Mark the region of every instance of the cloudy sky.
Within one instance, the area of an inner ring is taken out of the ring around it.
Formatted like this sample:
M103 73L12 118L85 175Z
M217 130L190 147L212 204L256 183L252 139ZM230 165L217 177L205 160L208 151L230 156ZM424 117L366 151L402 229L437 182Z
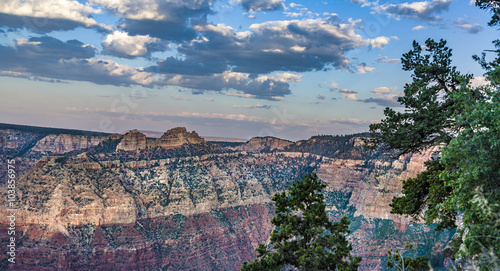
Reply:
M487 25L491 14L474 6L467 0L388 1L352 0L322 1L271 0L0 0L0 122L111 132L122 132L133 129L163 131L182 125L205 136L245 138L269 135L294 140L305 139L318 134L345 134L366 131L369 124L381 120L385 106L399 108L396 100L411 79L409 72L402 71L400 60L402 54L410 50L413 40L423 43L427 38L446 39L454 54L453 63L462 72L480 76L484 73L471 56L491 47L491 41L498 37L498 32Z

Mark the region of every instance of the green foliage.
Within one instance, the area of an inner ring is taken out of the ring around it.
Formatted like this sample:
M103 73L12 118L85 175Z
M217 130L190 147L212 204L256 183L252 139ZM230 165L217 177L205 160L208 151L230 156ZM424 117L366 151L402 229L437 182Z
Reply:
M498 269L500 250L500 214L500 196L498 184L500 177L500 95L498 91L500 82L500 51L496 50L497 56L493 61L487 61L485 53L481 57L473 56L486 71L490 86L473 88L469 85L470 75L460 75L451 64L451 49L447 48L445 41L435 42L427 39L425 49L414 41L413 50L402 56L403 70L413 71L413 82L405 86L404 96L397 99L406 107L403 113L387 108L384 113L386 117L381 123L369 126L373 137L370 142L375 145L383 142L402 153L418 152L433 147L439 147L441 154L426 162L427 169L415 178L411 178L403 182L403 196L392 198L392 213L410 215L416 218L423 217L427 225L438 222L437 230L455 228L457 214L461 214L464 226L463 247L458 253L477 261L482 270ZM488 5L496 1L476 1ZM500 41L496 40L494 45L500 49ZM495 11L497 6L487 6Z
M405 112L399 112L387 107L384 111L385 119L380 123L370 125L370 131L373 137L369 140L374 146L384 142L388 144L390 148L399 150L401 154L421 151L429 147L449 142L456 131L452 115L462 108L453 101L448 98L451 93L458 91L473 92L468 95L475 99L480 98L480 93L465 87L468 83L471 77L470 75L461 75L451 63L451 49L446 46L446 41L442 40L438 42L428 38L425 43L425 49L417 42L413 41L413 49L402 56L403 70L408 71L413 71L412 82L404 86L404 96L398 98L399 102L405 106Z
M290 186L288 192L276 193L272 198L276 206L276 216L270 221L275 227L270 238L270 245L259 244L257 248L258 258L250 263L244 262L241 270L278 270L295 268L301 270L357 270L362 257L354 257L350 255L352 247L344 236L349 233L348 227L350 223L345 216L338 222L334 223L330 221L325 211L324 197L321 191L327 186L318 180L315 172L305 176L303 180L299 180Z
M498 0L476 0L474 4L482 9L491 9L492 13L493 13L492 17L489 23L487 24L490 26L499 26L500 28L500 1Z
M473 59L477 61L483 68L486 72L485 74L487 79L491 82L492 85L498 87L500 84L500 40L495 40L491 43L493 43L496 50L486 50L489 52L496 52L496 58L491 61L487 61L486 58L487 55L486 52L483 52L480 57L476 55L473 56Z
M404 255L403 251L396 250L395 252L391 252L389 249L388 254L388 258L387 265L389 268L404 271L422 271L430 269L428 264L429 260L427 257L416 257L404 256ZM405 249L406 247L410 253L415 254L415 250L413 249L413 245L406 241Z
M455 209L463 213L463 223L467 226L468 232L464 237L464 243L466 250L461 252L467 255L481 255L481 262L488 262L491 266L491 259L495 260L498 268L500 253L500 243L497 239L500 235L500 189L499 185L500 171L500 92L486 90L487 98L470 106L467 111L460 116L456 116L458 121L463 124L463 130L443 150L441 161L446 169L440 175L446 186L453 188L451 195L443 204L446 208Z
M456 213L455 209L446 208L440 204L450 195L452 190L450 186L445 186L443 181L439 176L444 170L444 166L436 159L432 159L424 163L427 169L423 172L418 174L416 178L409 178L403 182L403 196L399 197L394 197L390 205L392 208L391 213L409 215L418 220L422 214L425 222L429 225L437 221L439 222L437 230L445 228L451 229L455 227Z
M402 113L389 108L384 109L386 117L381 123L371 125L370 129L373 136L371 143L376 144L383 142L387 143L391 148L396 149L402 154L421 151L436 146L442 146L449 143L462 127L455 117L468 110L469 105L481 100L485 97L479 89L472 89L468 87L471 75L461 75L451 63L451 51L444 40L438 42L428 39L425 43L425 49L418 43L414 41L412 50L402 56L403 70L413 71L413 83L405 85L404 96L398 99L407 109ZM444 169L437 158L426 162L427 170L421 173L417 177L406 180L403 185L403 196L394 198L392 204L392 213L410 215L417 219L424 212L423 217L427 224L440 223L438 229L455 227L455 221L456 211L449 206L444 206L443 202L449 197L452 189L446 185L440 176Z

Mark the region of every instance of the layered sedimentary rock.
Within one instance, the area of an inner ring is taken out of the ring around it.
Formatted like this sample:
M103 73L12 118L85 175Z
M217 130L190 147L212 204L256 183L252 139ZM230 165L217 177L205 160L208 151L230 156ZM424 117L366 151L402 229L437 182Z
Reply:
M141 149L144 139L138 132L131 131L129 135L114 135L96 147L72 155L44 157L16 183L20 203L16 223L20 233L18 249L19 261L15 268L26 270L238 270L242 262L253 259L257 244L266 242L273 227L270 223L274 209L271 198L274 193L285 190L290 183L313 170L328 185L324 192L328 215L335 221L345 215L352 220L351 233L348 237L354 248L354 253L363 257L362 270L381 270L385 266L384 257L388 249L402 249L405 241L410 241L438 261L450 233L437 234L420 224L411 224L409 219L390 214L389 203L392 197L400 194L402 179L415 175L424 169L423 163L431 154L409 155L394 160L382 155L369 156L361 153L361 142L355 138L314 138L297 145L292 143L285 146L264 141L258 151L238 151L220 148L216 151L208 144L185 144L183 148L165 150L160 146ZM130 151L113 153L127 136ZM0 209L0 224L8 225L7 210ZM6 232L1 232L0 245L5 247L8 241ZM6 205L5 198L0 198L0 205ZM186 130L169 134L187 134ZM352 160L340 157L359 157ZM5 263L5 253L0 259Z
M279 150L283 150L294 142L273 137L254 137L247 142L243 145L235 148L242 151L254 152L267 151Z
M198 135L195 131L187 132L186 128L182 127L178 127L169 130L162 135L158 141L158 146L165 148L180 146L184 144L200 144L206 141Z
M43 152L53 154L60 154L72 151L77 150L83 149L95 146L101 142L103 138L102 136L96 136L74 135L62 134L58 135L54 134L50 134L39 140L36 144L31 150L37 152Z
M120 142L116 148L116 150L131 151L136 151L141 150L146 148L146 136L137 130L135 129L133 130L128 132L122 137Z
M195 131L187 132L186 128L182 127L178 127L169 130L162 135L159 139L147 139L145 135L137 130L133 130L127 133L122 137L120 142L116 148L116 150L127 151L136 151L143 150L147 148L152 148L159 147L167 149L175 148L181 146L185 144L198 144L205 143L205 140L198 135ZM108 139L113 140L113 137Z

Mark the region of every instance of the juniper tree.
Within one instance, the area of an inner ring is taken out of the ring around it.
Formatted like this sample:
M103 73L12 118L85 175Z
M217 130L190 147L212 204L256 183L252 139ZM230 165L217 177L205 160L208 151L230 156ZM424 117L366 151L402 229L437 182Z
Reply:
M275 194L272 199L276 204L275 217L270 221L276 227L271 234L269 245L259 244L256 250L258 254L257 259L248 263L244 262L241 270L347 270L357 270L362 257L353 257L351 253L352 247L346 238L350 222L345 216L338 222L330 222L325 210L324 196L321 191L327 186L319 181L314 172L305 176L303 180L299 180L292 184L287 191Z

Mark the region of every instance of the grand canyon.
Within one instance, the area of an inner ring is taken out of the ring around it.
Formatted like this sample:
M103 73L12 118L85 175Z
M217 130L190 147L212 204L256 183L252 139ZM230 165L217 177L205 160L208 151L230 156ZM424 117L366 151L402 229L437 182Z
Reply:
M388 250L402 249L407 241L415 245L417 254L428 256L435 271L446 267L450 260L444 257L444 251L453 234L448 231L439 232L407 217L391 214L389 204L394 196L401 195L402 180L415 176L426 168L423 163L431 157L432 151L398 157L381 149L369 152L364 147L364 134L337 136L320 135L295 142L272 137L255 137L245 143L206 141L196 133L180 127L170 129L159 138L150 138L136 129L121 135L12 125L3 124L0 131L2 192L7 190L7 160L14 158L18 177L16 181L17 202L16 223L16 265L9 264L7 254L1 253L2 269L22 270L239 270L242 262L254 259L256 245L267 242L273 227L269 220L274 216L273 194L286 189L292 182L313 171L327 186L324 192L329 217L335 222L345 215L351 220L349 240L353 246L353 254L363 257L360 270L385 270ZM7 209L2 207L0 241L4 249L9 243ZM0 204L7 207L7 197L1 197Z

